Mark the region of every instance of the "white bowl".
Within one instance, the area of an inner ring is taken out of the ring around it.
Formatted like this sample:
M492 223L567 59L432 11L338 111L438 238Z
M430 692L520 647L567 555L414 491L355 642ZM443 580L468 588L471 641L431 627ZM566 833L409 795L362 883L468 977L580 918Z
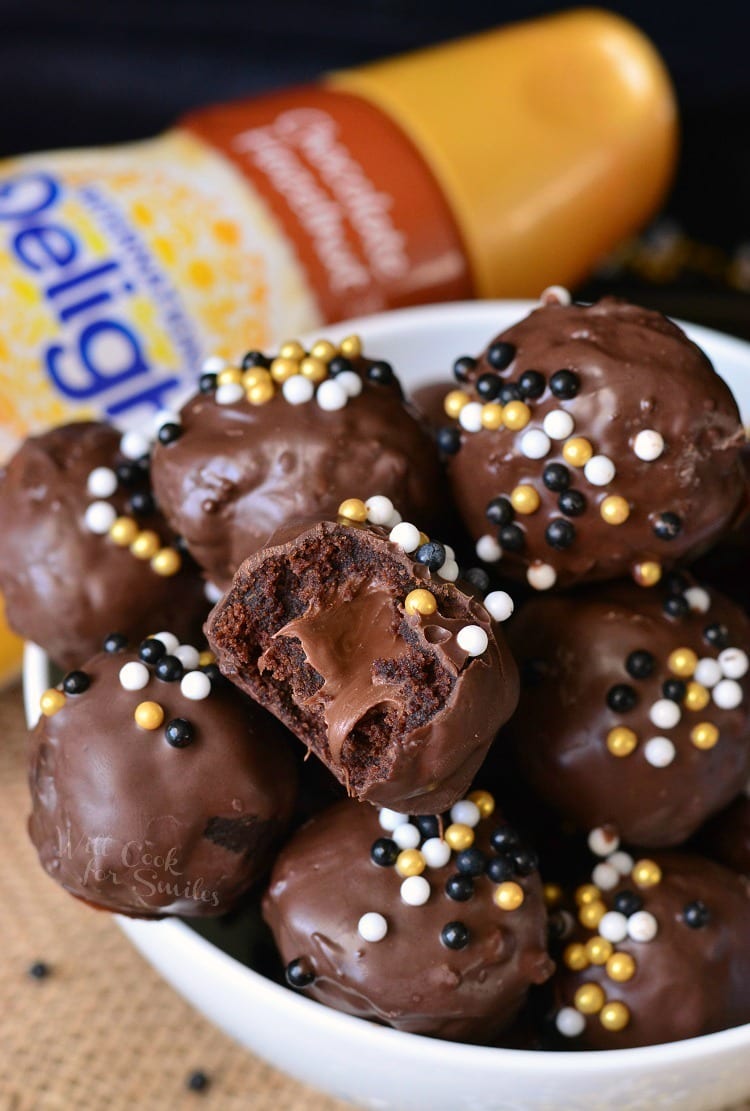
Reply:
M119 925L141 952L184 997L242 1044L293 1076L333 1095L379 1111L574 1111L650 1111L675 1106L684 1111L714 1111L750 1096L750 1025L687 1041L637 1049L591 1053L545 1053L459 1045L394 1031L330 1010L275 983L233 958L181 921L150 922L120 918ZM494 334L527 313L532 303L507 301L446 305L404 310L328 328L325 333L335 339L355 330L362 336L367 351L394 362L408 391L448 374L454 357L479 351ZM750 414L750 345L704 328L688 325L685 330L705 349L734 392L746 419ZM35 722L41 693L49 684L49 666L42 651L28 645L24 673L27 717Z

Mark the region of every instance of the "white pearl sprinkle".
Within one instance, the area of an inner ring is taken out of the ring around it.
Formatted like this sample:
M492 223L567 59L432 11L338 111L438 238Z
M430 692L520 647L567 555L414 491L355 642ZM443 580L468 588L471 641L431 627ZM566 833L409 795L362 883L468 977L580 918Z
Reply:
M684 592L684 596L693 611L702 614L706 613L710 607L710 596L706 590L700 587L690 587Z
M741 703L743 699L743 695L742 688L739 683L732 679L723 679L713 688L712 695L713 700L717 707L728 710L737 708Z
M420 533L416 526L408 522L401 522L391 529L389 536L389 540L393 543L401 547L404 552L408 554L415 551L420 545Z
M176 651L180 644L179 639L172 633L168 631L161 631L150 638L160 641L168 654L175 654Z
M408 815L386 808L382 808L379 812L379 823L382 828L387 831L392 832L400 825L408 822Z
M172 654L178 658L186 670L190 671L199 667L200 657L198 650L193 646L185 644L175 648Z
M560 409L549 411L544 419L543 424L544 431L551 440L563 440L569 437L573 433L575 426L574 420L570 413Z
M482 404L478 402L468 402L461 410L458 417L459 424L468 432L477 432L481 430L482 426Z
M443 544L446 554L446 558L455 561L456 558L455 551L449 544Z
M223 596L223 591L214 583L210 581L206 581L204 588L204 595L209 603L214 604L220 600Z
M476 827L481 819L481 814L477 805L469 799L465 799L455 803L450 812L452 822L465 825L471 828Z
M560 285L550 285L544 289L540 296L540 301L542 305L557 304L564 306L569 306L572 302L572 296L568 289Z
M202 373L209 374L217 374L227 368L228 364L225 359L217 355L211 355L204 359L202 366Z
M718 658L718 662L725 677L729 679L739 679L745 676L748 670L748 656L744 651L738 648L728 648L720 652Z
M150 453L150 440L141 433L136 431L127 431L120 440L120 452L126 459L137 460Z
M620 850L613 853L607 858L607 862L617 869L618 872L622 877L630 874L634 865L634 859L629 853Z
M541 591L550 589L555 584L557 577L555 570L551 565L545 563L535 562L528 567L527 572L527 580L529 584L533 589Z
M723 678L722 668L717 660L709 657L698 660L693 676L694 680L709 689L715 686Z
M643 753L646 760L650 765L657 768L661 768L669 766L674 760L676 755L676 750L672 741L665 737L659 736L655 736L647 740L643 747Z
M392 501L384 495L374 495L366 500L365 504L368 515L368 521L374 525L384 526L389 524L394 508Z
M106 498L112 495L116 491L118 484L117 476L113 470L104 466L93 469L88 476L87 483L87 492L92 496L98 498Z
M245 397L245 390L241 384L229 382L218 386L214 394L214 399L217 404L222 405L231 405L243 400Z
M638 911L630 916L627 923L627 932L630 939L640 942L650 942L658 934L658 923L654 915L647 911Z
M643 461L651 462L660 457L664 450L664 440L660 433L654 430L646 429L637 434L633 443L633 450L635 455Z
M183 696L189 700L200 701L208 697L211 692L211 683L209 678L204 672L198 671L190 671L182 679L180 685L180 689Z
M402 515L394 508L389 520L385 523L386 527L392 528L396 525L400 523L403 519Z
M475 550L479 559L487 563L493 563L499 561L502 556L502 548L496 539L488 533L477 540Z
M289 404L296 405L306 404L314 398L315 391L315 387L312 381L300 374L293 374L282 383L282 394L284 398Z
M681 711L679 705L675 702L669 699L658 699L651 707L649 711L649 720L660 729L670 729L677 725L681 718Z
M590 831L587 841L589 849L595 856L606 857L618 849L620 841L619 837L615 834L602 827L596 827Z
M373 943L381 941L387 935L388 929L387 921L384 916L376 912L368 912L360 917L358 924L358 931L361 937L366 941Z
M616 944L622 941L627 937L628 931L628 920L625 915L617 911L611 911L604 914L600 920L598 926L599 935L612 943Z
M484 607L495 621L499 622L503 622L509 618L514 611L514 602L510 595L504 591L493 591L484 597Z
M620 874L616 868L607 862L601 862L593 868L592 876L592 880L594 884L604 891L613 890L620 882Z
M103 535L107 533L116 519L117 515L115 508L109 503L102 501L94 501L87 508L84 515L84 521L88 530L97 535Z
M520 451L525 457L534 460L545 458L551 449L551 442L549 437L546 432L539 429L531 429L523 433L520 442Z
M344 371L336 376L335 381L345 392L348 398L353 398L358 396L362 393L363 387L363 382L359 375L353 371Z
M458 633L456 637L456 642L463 651L467 652L469 656L474 657L478 656L484 653L488 645L488 636L484 629L477 625L472 624L463 627Z
M392 832L392 838L401 850L417 848L421 839L420 831L417 827L409 822L404 822L395 828Z
M336 411L342 409L346 406L348 400L348 396L343 386L339 385L336 379L326 379L318 387L316 394L316 400L320 408L326 411Z
M143 689L148 683L150 678L150 672L144 663L137 661L131 661L122 666L119 672L119 680L121 685L125 690L134 691Z
M616 474L616 469L614 464L611 459L603 455L595 455L584 465L584 475L587 481L593 485L599 487L605 486L612 482Z
M455 560L447 558L437 571L438 577L451 582L455 582L459 575L459 566Z
M451 850L449 844L437 837L427 839L421 847L421 851L428 867L435 868L439 868L443 867L449 863L451 856Z
M422 906L428 901L431 891L430 884L423 875L407 877L402 883L400 889L400 894L403 901L407 904L413 906Z
M577 1037L581 1035L585 1029L586 1024L586 1020L584 1015L573 1007L564 1007L557 1014L555 1020L555 1024L558 1031L562 1036L570 1038Z

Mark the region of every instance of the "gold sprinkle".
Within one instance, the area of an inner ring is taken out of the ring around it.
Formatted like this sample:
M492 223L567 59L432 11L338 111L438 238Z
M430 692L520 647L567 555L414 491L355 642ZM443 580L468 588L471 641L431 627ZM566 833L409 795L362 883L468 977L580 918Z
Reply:
M487 429L495 430L503 426L504 417L503 406L494 402L489 402L482 405L481 416L481 422L483 427Z
M586 439L582 437L574 437L566 442L563 447L562 452L564 458L568 464L574 467L581 468L593 457L593 448L590 442Z
M66 700L65 694L57 689L51 688L43 693L40 698L40 710L43 715L49 717L55 714L64 707Z
M575 898L576 904L580 906L599 900L601 896L600 888L593 884L586 884L578 887L575 892Z
M708 750L713 748L717 743L719 739L719 730L714 723L707 722L701 722L692 729L690 735L690 740L695 747L702 750Z
M209 650L205 650L199 653L199 666L202 667L208 666L214 664L216 660L215 654Z
M638 740L636 733L632 729L622 726L612 728L608 733L606 741L609 752L618 757L625 757L631 754L637 746Z
M560 885L552 883L543 884L543 896L545 904L548 908L553 908L559 906L563 900L563 890Z
M645 888L658 885L660 883L662 876L661 870L657 863L652 860L644 858L636 862L631 873L633 880L637 886Z
M590 964L585 945L578 943L571 943L565 949L563 953L563 961L566 967L574 971L582 971L588 968Z
M125 516L120 516L114 521L109 531L109 537L117 546L124 547L129 547L138 535L139 529L137 522L133 519Z
M269 383L272 381L272 376L268 370L263 367L258 366L247 369L243 374L242 384L246 391L257 385Z
M242 372L237 368L231 366L220 371L217 376L217 386L219 386L242 383Z
M273 381L269 380L267 381L261 381L250 387L246 392L246 397L249 403L257 406L266 404L273 398L275 391Z
M395 867L398 874L402 877L407 877L419 875L425 870L426 862L422 853L416 849L407 849L400 852L396 860Z
M314 343L309 354L327 363L336 355L336 348L329 340L321 339Z
M687 686L684 702L685 707L691 711L699 711L705 708L709 702L711 697L709 690L701 684L692 679Z
M518 485L511 493L510 500L514 510L518 513L525 515L533 514L538 510L540 503L540 497L536 489L529 485Z
M693 675L698 662L698 658L695 652L689 648L680 647L669 654L667 661L668 668L675 675L682 678L688 678Z
M446 396L443 405L446 415L454 419L458 417L465 405L469 403L470 399L469 395L465 392L459 389L450 391Z
M595 983L587 983L578 988L574 997L574 1006L581 1013L587 1015L591 1015L599 1013L604 1005L606 998L605 994L601 986Z
M274 382L281 384L289 378L299 372L299 365L298 360L286 357L280 356L271 361L270 374ZM256 383L253 382L247 382L247 387Z
M170 577L178 573L181 567L181 558L179 553L174 549L166 547L157 552L150 562L151 568L157 574L164 577Z
M602 1009L599 1016L601 1023L607 1030L615 1032L622 1030L628 1025L630 1018L630 1014L626 1005L619 1001L608 1002Z
M427 616L434 614L437 610L437 603L435 597L429 590L419 588L411 591L406 597L404 603L404 607L407 614L412 615L421 614Z
M153 730L158 728L162 723L164 719L164 710L158 703L151 701L144 701L137 706L134 712L134 719L139 727L148 730Z
M660 581L662 574L662 565L656 561L645 561L634 566L633 571L633 577L637 584L646 587L650 587L655 585Z
M491 816L495 809L495 800L492 794L485 790L474 790L466 797L476 805L482 818L487 818Z
M496 905L501 909L505 911L512 911L517 909L523 904L525 896L522 887L517 883L513 881L508 881L499 885L495 890L493 895L493 899Z
M327 376L327 367L325 361L313 356L307 356L301 362L299 366L299 370L302 375L313 383L317 384L323 381Z
M507 428L515 431L520 430L527 426L531 418L531 412L528 406L524 402L515 400L508 403L503 410L503 422Z
M351 359L360 357L362 350L362 346L360 336L353 334L344 338L339 345L339 352L344 356Z
M464 824L458 823L453 823L445 829L444 839L453 851L459 852L469 848L474 842L475 837L474 830L470 827Z
M160 538L156 532L152 530L144 530L139 532L130 545L130 551L136 558L144 560L151 560L161 548L161 542Z
M419 540L420 546L429 543L429 536L421 530L419 533Z
M598 900L587 904L580 908L578 916L581 924L589 929L593 929L597 928L607 909L603 901Z
M607 960L606 967L607 974L614 982L626 982L633 978L636 970L636 963L633 957L629 953L623 952L616 952Z
M613 946L611 942L599 936L590 939L586 944L586 953L591 964L596 965L604 965L613 953Z
M279 351L279 355L283 358L298 360L304 358L306 352L302 345L296 340L290 340L281 345Z
M347 498L339 505L337 515L358 523L363 523L367 521L368 512L365 503L361 499L355 498Z
M625 522L628 518L630 514L630 508L629 504L625 498L618 495L612 495L605 498L600 505L600 515L605 522L611 525L619 525Z

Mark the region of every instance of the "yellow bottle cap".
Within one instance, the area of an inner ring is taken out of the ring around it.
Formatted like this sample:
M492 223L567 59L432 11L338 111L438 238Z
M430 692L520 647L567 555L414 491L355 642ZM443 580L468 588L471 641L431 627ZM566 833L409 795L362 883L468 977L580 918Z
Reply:
M391 116L418 147L450 202L471 262L476 292L479 296L536 296L548 283L574 284L612 247L639 227L658 205L672 176L677 144L676 105L668 75L653 46L635 27L614 14L587 8L501 29L329 77L328 84L366 98Z

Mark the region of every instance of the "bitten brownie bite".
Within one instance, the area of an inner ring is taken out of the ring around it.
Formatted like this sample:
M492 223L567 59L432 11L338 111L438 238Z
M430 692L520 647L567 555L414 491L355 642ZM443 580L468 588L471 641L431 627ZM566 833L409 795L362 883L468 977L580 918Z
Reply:
M116 628L135 638L164 623L189 639L198 633L208 605L197 569L179 550L155 504L149 485L149 440L139 433L121 433L104 423L83 422L66 425L27 440L0 472L0 588L5 598L9 622L19 634L44 648L56 663L67 668L96 653L109 629Z
M104 652L65 676L60 688L47 690L41 700L42 716L31 737L29 778L33 809L28 827L46 872L72 894L97 907L136 917L219 915L228 910L270 864L272 850L290 821L296 788L295 769L283 730L276 721L225 682L208 655L164 632L143 641L137 651L128 650L123 635L109 635Z
M523 320L494 339L479 359L460 357L453 368L459 385L445 397L445 413L455 421L440 431L438 441L445 454L457 508L472 535L480 558L542 590L631 574L641 585L653 585L665 569L701 553L728 527L742 499L744 486L739 450L745 439L734 398L701 350L681 330L660 314L608 297L591 306L568 304L561 292Z
M209 616L206 632L223 673L272 712L329 768L354 798L424 813L447 809L465 792L499 729L515 708L518 692L517 670L494 619L506 618L513 607L507 594L492 591L482 604L469 587L457 584L458 568L450 548L421 534L413 524L401 520L389 499L379 494L365 502L352 497L340 504L338 521L291 529L240 565L230 589Z
M685 841L711 815L729 803L750 776L750 735L748 655L750 648L750 621L735 604L679 575L669 575L657 589L646 591L628 582L591 587L563 596L533 598L507 628L523 679L519 710L505 730L524 775L540 797L584 830L610 825L627 841L641 846L673 846Z
M199 394L186 404L179 416L179 437L155 450L153 471L155 490L170 523L184 538L192 554L213 581L225 587L241 561L266 544L275 531L291 522L335 516L337 506L352 487L367 495L377 492L396 498L403 512L432 526L444 516L446 497L435 446L406 401L390 364L363 357L359 339L352 335L336 346L322 339L307 351L297 342L284 344L276 358L249 351L239 367L224 366L218 373L204 373Z
M560 909L553 914L554 931L561 935L558 969L552 984L555 1000L551 1021L564 1048L617 1049L678 1041L750 1022L750 891L744 879L710 860L688 854L666 853L635 859L620 851L607 868L618 874L606 891L595 879L576 888L570 910Z
M485 791L476 791L457 803L441 823L436 816L415 817L345 801L314 818L296 834L277 859L262 907L286 968L287 983L328 1006L402 1030L461 1041L489 1042L512 1023L532 985L546 982L554 969L546 949L546 913L534 855L494 810L494 799Z

